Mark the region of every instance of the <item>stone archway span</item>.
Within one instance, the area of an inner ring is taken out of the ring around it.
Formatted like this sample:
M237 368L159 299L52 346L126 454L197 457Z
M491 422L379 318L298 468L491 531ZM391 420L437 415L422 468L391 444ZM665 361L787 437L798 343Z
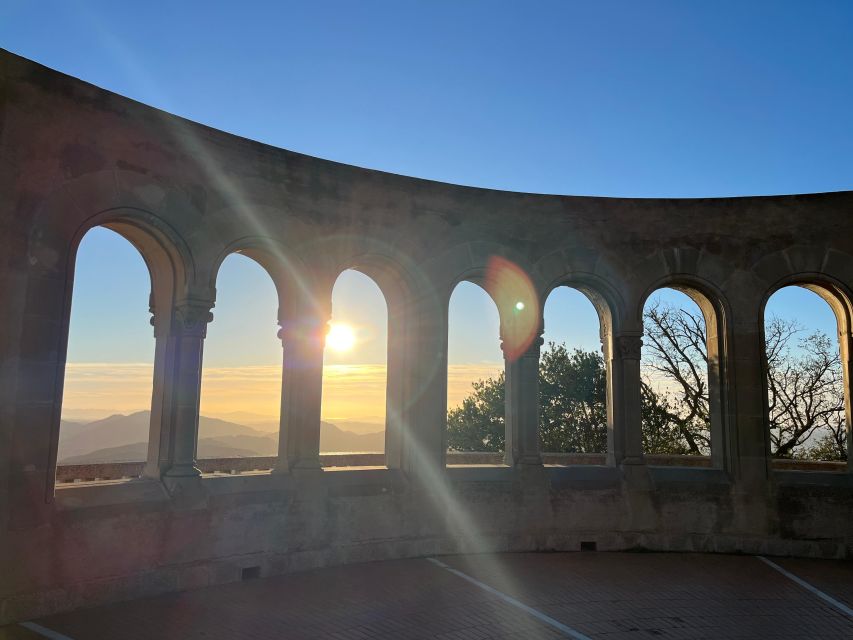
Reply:
M148 211L122 207L117 207L96 213L83 219L75 230L62 238L52 237L46 243L43 235L33 239L30 245L30 270L36 274L47 272L51 275L30 278L31 291L27 299L34 301L42 299L47 289L51 292L60 324L52 362L54 370L53 383L55 388L48 440L48 470L55 468L57 454L73 289L77 250L85 234L93 228L100 226L110 229L123 237L138 251L146 266L150 280L149 306L156 340L154 386L151 409L151 429L149 439L148 470L153 474L160 456L160 435L168 410L169 383L166 338L172 331L177 303L189 295L188 271L192 271L191 252L178 234L160 218ZM48 473L46 484L46 500L51 501L53 497L53 477ZM55 258L54 262L45 263L45 256Z
M528 258L518 251L504 245L492 242L466 240L453 245L434 257L424 265L424 273L431 282L440 305L446 310L452 292L459 283L466 280L482 286L486 278L489 261L492 257L502 258L516 266L529 280L538 298L545 287L540 275ZM498 301L490 294L497 306ZM541 300L537 300L537 304L541 307Z
M194 212L199 215L191 200L179 189L152 179L145 180L139 174L124 170L101 170L68 180L45 196L34 215L28 242L29 265L45 274L63 267L62 262L73 258L80 240L90 228L109 223L125 223L139 228L158 240L165 250L172 256L176 267L180 272L185 287L194 280L196 265L188 231L192 229L187 219ZM142 239L128 239L140 248Z
M837 278L825 272L800 272L786 275L768 287L763 295L759 314L762 362L762 384L764 407L765 436L769 439L770 411L768 396L768 387L769 365L767 361L766 330L765 317L767 304L772 296L781 289L790 286L802 287L818 295L831 309L836 321L837 339L843 382L845 419L847 426L847 469L853 471L853 415L851 380L853 373L853 308L853 296L850 288Z
M222 264L227 257L235 253L242 254L255 262L268 274L276 289L278 300L278 319L282 320L298 306L314 297L317 284L301 258L285 244L272 239L260 236L246 236L235 240L220 249L205 271L208 275L205 284L206 288L211 292L211 299L215 299L216 284Z
M642 313L647 298L656 289L671 285L665 283L694 283L696 288L710 299L723 300L723 292L734 270L724 262L720 256L703 249L688 248L668 248L657 251L634 263L631 267L630 274L625 277L623 284L626 303L625 329L642 333Z
M564 286L578 290L588 299L595 309L599 319L600 327L600 335L603 340L614 333L620 332L625 310L624 302L618 290L609 282L596 274L582 271L575 271L552 277L541 295L543 307L545 302L552 292L559 287Z
M728 322L731 315L731 310L725 293L713 283L695 275L684 273L671 273L650 284L639 297L636 305L633 309L631 321L642 323L644 308L650 296L656 291L663 288L671 288L683 293L692 299L702 311L707 323L710 318L709 314L715 313L720 321Z
M734 378L732 362L734 355L732 335L732 311L725 293L711 282L692 274L672 273L651 284L639 299L638 306L634 309L635 319L641 325L645 337L644 310L649 298L655 292L664 288L674 289L688 296L698 307L704 320L706 341L708 396L710 419L712 465L716 468L731 471L737 462L734 454L736 447L732 425L735 419L734 402Z

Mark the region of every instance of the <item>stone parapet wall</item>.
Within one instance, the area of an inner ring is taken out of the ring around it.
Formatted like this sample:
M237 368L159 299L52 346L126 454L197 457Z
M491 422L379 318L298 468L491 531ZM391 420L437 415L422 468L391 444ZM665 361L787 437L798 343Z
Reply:
M139 478L143 474L145 462L116 462L57 466L56 483L88 482ZM241 473L272 470L276 465L277 457L206 458L197 460L197 466L203 474L223 473L232 475ZM384 467L385 458L383 453L350 453L346 454L320 454L320 461L324 468ZM812 471L841 473L846 472L847 463L788 459L776 459L772 461L774 469L798 471ZM562 453L542 453L543 464L564 466L575 465L606 465L606 454ZM712 468L712 462L708 456L657 455L645 455L646 464L653 466L666 466ZM448 452L446 461L449 466L462 465L502 465L504 460L503 453Z
M51 521L39 530L8 531L4 542L18 559L0 582L0 624L74 608L239 580L243 569L257 566L262 576L351 562L463 552L578 550L592 542L599 551L692 551L853 558L853 485L846 474L778 472L761 495L745 494L722 473L708 468L660 467L617 468L588 465L532 468L457 466L427 487L413 486L399 470L359 469L291 474L210 475L180 483L180 492L154 480L59 485Z

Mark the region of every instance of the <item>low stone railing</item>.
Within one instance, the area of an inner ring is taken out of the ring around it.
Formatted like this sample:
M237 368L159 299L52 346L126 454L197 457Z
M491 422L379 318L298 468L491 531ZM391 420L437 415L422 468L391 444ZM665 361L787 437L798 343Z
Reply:
M79 481L112 480L138 477L142 475L145 462L116 462L78 465L61 465L57 466L56 483L67 483ZM270 471L275 465L278 457L272 456L258 457L217 458L199 459L196 464L203 474L223 473L234 474L257 471ZM349 467L384 466L385 458L383 453L334 453L319 455L323 467Z
M847 462L843 461L817 461L790 459L772 459L772 469L777 470L810 471L833 472L845 472L847 469Z
M76 465L61 465L57 466L56 483L64 483L135 478L143 474L144 462L116 462L108 463ZM261 457L215 458L197 460L197 467L205 474L236 474L259 471L270 471L275 465L277 458L273 456ZM385 465L384 453L331 453L319 455L323 468L350 467L380 467ZM543 453L543 464L560 466L579 465L604 465L607 461L604 453ZM771 466L775 470L816 471L827 472L845 472L846 462L834 462L779 459L774 459ZM502 465L504 461L503 454L488 452L447 452L447 464L453 466L490 465ZM645 456L646 464L656 466L711 467L711 458L706 456L670 455L650 455Z

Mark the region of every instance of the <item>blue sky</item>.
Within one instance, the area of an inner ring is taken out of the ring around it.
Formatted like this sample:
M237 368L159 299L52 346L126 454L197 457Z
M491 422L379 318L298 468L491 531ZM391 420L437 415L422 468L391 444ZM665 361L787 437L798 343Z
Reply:
M384 170L461 183L525 191L623 196L710 196L820 191L849 188L853 165L849 107L853 91L853 4L846 2L496 2L457 1L333 2L107 2L6 0L0 7L0 40L6 48L96 84L215 127L305 153Z
M267 2L106 2L5 0L0 6L0 42L4 48L116 92L220 129L289 149L362 166L457 183L534 192L620 196L700 197L844 190L853 187L853 36L853 2L497 2L459 1ZM70 361L148 362L153 353L142 262L104 231L86 237L77 270ZM278 363L281 353L275 334L275 298L262 271L242 257L234 257L224 267L205 362L219 366ZM479 362L496 358L497 336L457 327L454 318L489 317L488 303L472 288L462 287L451 306L451 361ZM597 349L595 316L583 298L566 293L548 303L549 338ZM336 289L336 313L362 318L385 305L372 284L348 275ZM800 290L772 299L770 309L777 313L795 312L804 323L832 331L831 314L819 304L805 304L814 294ZM362 359L373 363L382 358L381 326L365 343ZM127 269L102 270L105 258Z

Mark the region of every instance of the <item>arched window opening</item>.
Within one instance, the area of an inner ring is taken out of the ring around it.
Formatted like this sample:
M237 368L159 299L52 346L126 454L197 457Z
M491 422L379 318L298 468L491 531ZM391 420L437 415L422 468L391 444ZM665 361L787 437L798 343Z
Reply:
M216 306L213 311L213 320L208 326L204 348L196 457L200 459L211 458L242 458L276 455L278 451L279 415L281 400L281 342L278 338L278 296L273 282L266 270L252 259L238 253L233 253L223 260L216 278Z
M643 315L644 332L641 364L642 380L642 429L643 449L651 464L681 464L694 457L693 464L711 467L712 438L712 422L719 422L719 372L715 330L710 344L706 313L714 314L707 302L699 293L663 288L654 292L646 302ZM699 302L708 307L704 314Z
M539 379L540 409L540 445L546 464L604 464L608 438L607 385L606 365L601 348L601 326L597 311L586 295L573 288L562 286L554 289L548 297L544 309L544 343L540 356ZM559 456L550 454L581 454Z
M57 465L144 462L147 458L151 413L155 343L149 313L151 277L143 258L130 242L116 232L97 226L86 233L78 248L75 268L57 459Z
M232 253L224 260L217 275L214 320L209 324L204 346L197 451L197 459L275 456L278 450L279 423L282 371L282 344L277 336L278 298L275 286L268 272L254 260L238 253Z
M500 319L497 307L491 297L478 285L464 281L456 286L450 298L448 316L448 371L447 464L502 464L506 441L504 360L500 345Z
M764 334L770 453L773 458L801 462L796 464L777 462L776 466L806 470L843 470L849 453L848 445L849 429L844 365L839 340L847 331L827 302L832 299L832 293L819 287L789 286L776 291L766 303L764 318Z
M378 285L368 276L351 268L341 273L333 287L331 314L324 352L320 442L320 454L377 454L375 460L364 456L354 459L335 462L333 458L320 457L325 466L367 466L384 464L386 424L388 316L386 300Z

